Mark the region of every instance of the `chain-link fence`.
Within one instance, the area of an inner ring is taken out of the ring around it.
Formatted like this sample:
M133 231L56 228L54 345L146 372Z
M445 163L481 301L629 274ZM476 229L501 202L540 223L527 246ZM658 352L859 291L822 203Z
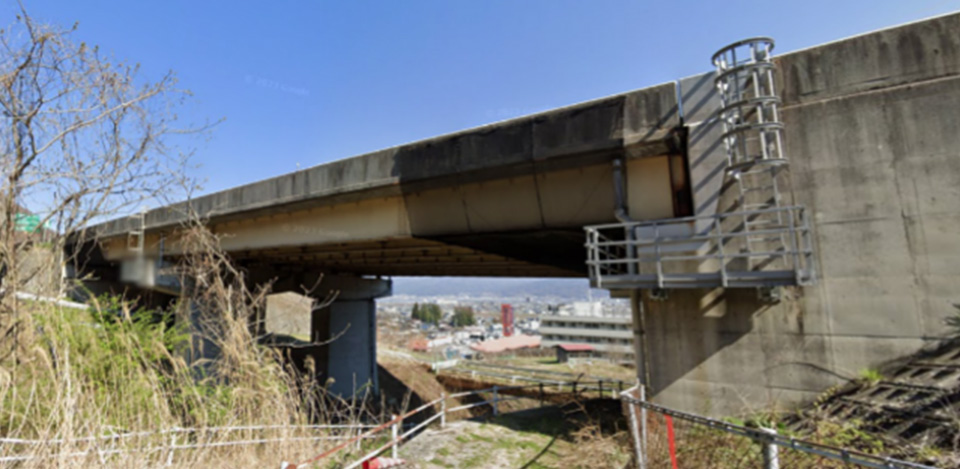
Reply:
M623 392L621 398L630 421L638 465L641 469L742 468L829 468L852 467L885 468L931 468L923 465L810 442L782 434L773 429L742 426L723 421L677 411L645 401L642 389L635 387Z

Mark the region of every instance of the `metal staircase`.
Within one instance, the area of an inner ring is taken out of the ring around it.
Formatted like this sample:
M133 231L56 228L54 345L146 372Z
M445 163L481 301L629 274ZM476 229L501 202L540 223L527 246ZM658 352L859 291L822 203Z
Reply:
M722 127L722 139L727 155L726 175L736 181L735 206L714 215L641 222L627 222L586 227L588 256L587 263L592 283L599 288L622 289L647 288L763 287L812 284L816 281L810 228L802 207L788 205L780 191L788 164L782 148L782 125L779 114L780 98L776 95L772 57L773 41L768 38L753 38L734 43L718 51L711 59L716 68L715 86L721 102L716 116Z

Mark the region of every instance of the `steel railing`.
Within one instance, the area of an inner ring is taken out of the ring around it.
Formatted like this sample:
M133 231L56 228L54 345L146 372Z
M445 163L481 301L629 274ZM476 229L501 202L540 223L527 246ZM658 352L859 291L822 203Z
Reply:
M586 226L587 264L591 280L597 288L692 288L715 287L755 287L815 284L815 273L811 229L802 207L792 206L652 221ZM783 220L782 224L769 224L762 228L749 228L751 221L767 217Z

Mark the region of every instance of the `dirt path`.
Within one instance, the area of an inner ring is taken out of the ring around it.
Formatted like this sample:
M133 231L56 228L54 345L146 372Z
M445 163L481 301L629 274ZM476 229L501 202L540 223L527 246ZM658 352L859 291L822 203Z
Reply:
M410 467L426 469L451 468L508 468L531 467L553 467L536 462L560 439L550 435L537 432L520 431L496 424L470 420L450 423L444 430L431 430L417 437L399 450L401 457L411 462Z
M576 430L557 407L516 412L485 421L480 419L464 420L450 423L445 429L431 429L416 437L399 450L400 457L409 461L408 467L422 469L457 468L527 468L532 469L586 467L614 467L608 464L598 465L577 463L577 454L585 442L571 436ZM614 454L614 461L618 458L625 462L629 456ZM613 453L619 453L618 449L612 448ZM605 448L596 448L601 452Z

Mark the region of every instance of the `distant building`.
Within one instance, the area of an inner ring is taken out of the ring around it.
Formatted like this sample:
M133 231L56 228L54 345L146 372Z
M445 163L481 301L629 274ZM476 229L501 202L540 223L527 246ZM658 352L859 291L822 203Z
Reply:
M436 347L444 346L452 344L455 339L451 336L445 336L429 339L419 338L411 340L408 346L409 349L415 351L426 352Z
M589 360L595 354L595 350L593 346L586 344L561 344L556 346L555 345L557 360L560 363L572 363L585 360Z
M541 344L541 337L518 334L508 337L504 337L485 341L471 346L471 349L483 353L497 353L530 348L539 348Z
M551 347L566 344L589 344L600 354L609 356L613 358L619 357L632 359L634 353L631 317L625 315L595 316L542 316L539 330L542 337L542 347Z
M501 322L503 329L503 334L505 337L509 337L513 335L514 331L514 311L512 305L508 304L501 304Z
M573 316L588 317L598 317L604 315L603 303L596 301L581 301L571 303L560 308L559 313Z

